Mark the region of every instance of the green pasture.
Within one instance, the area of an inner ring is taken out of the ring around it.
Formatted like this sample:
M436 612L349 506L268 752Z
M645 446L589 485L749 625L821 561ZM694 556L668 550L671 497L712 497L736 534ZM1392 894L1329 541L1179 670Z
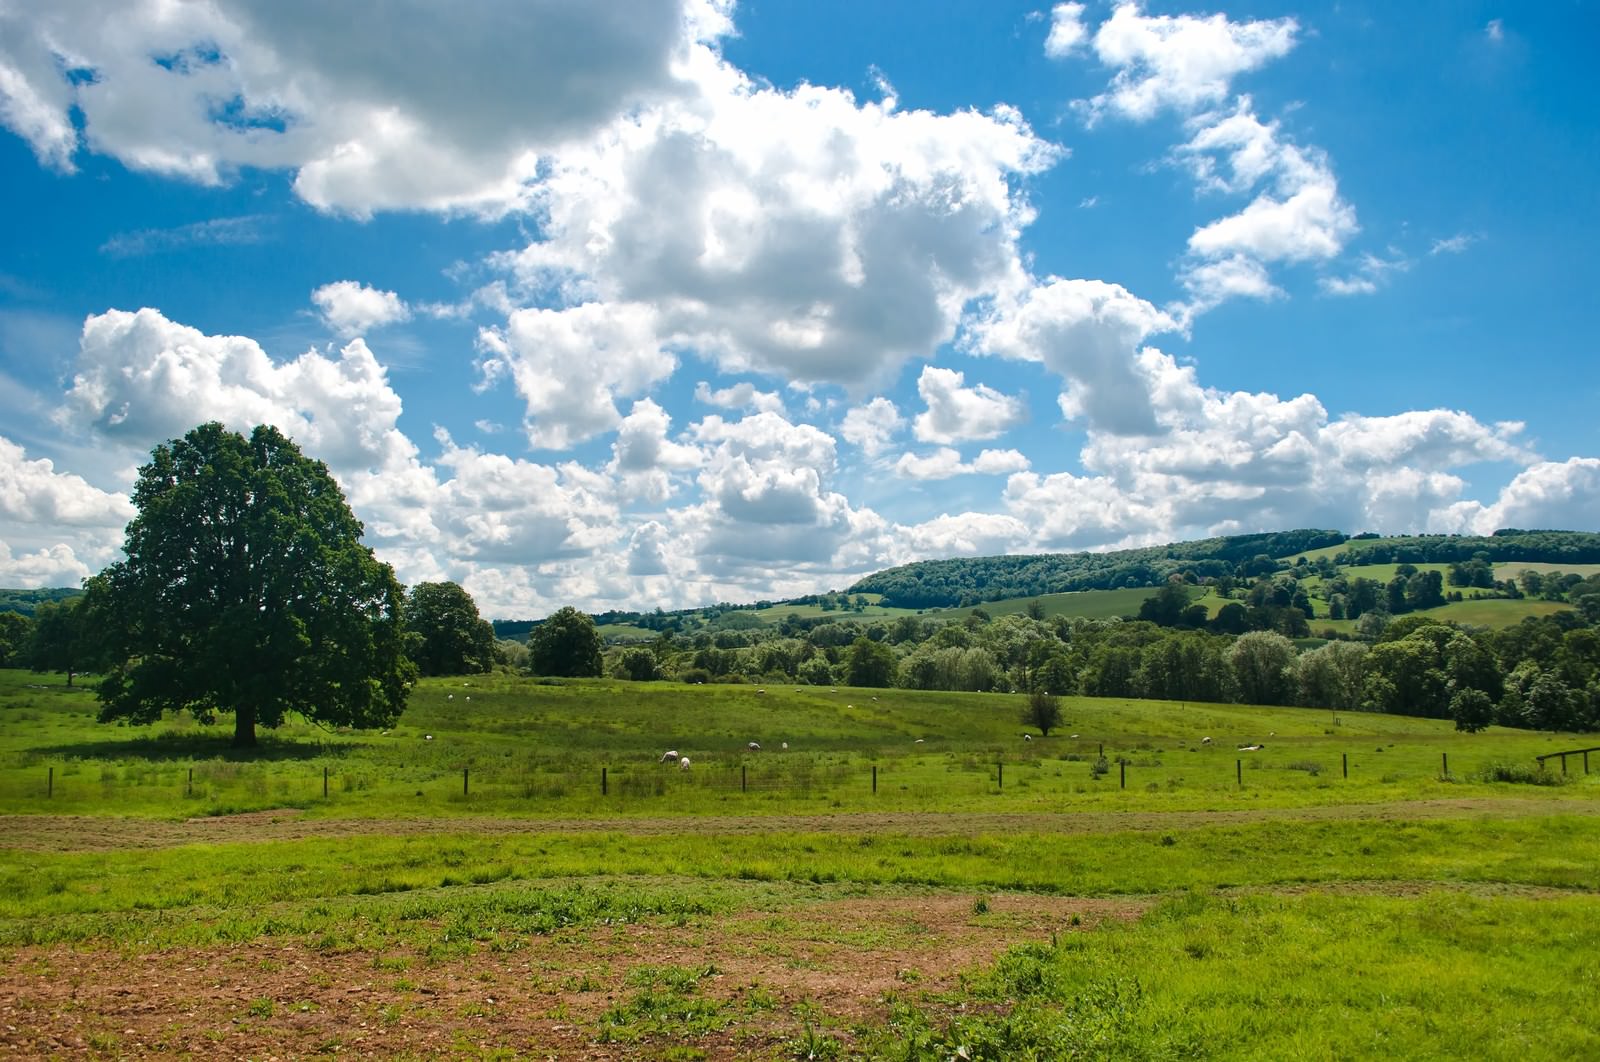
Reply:
M292 806L317 816L779 814L797 811L1001 811L1285 807L1425 798L1458 792L1491 763L1532 764L1532 756L1600 740L1495 728L1463 736L1448 721L1307 709L1067 697L1062 729L1023 740L1023 696L795 686L697 685L590 680L543 682L508 675L422 682L399 724L387 732L333 732L298 722L264 734L256 751L232 749L227 727L204 727L183 715L146 727L99 725L91 693L23 672L5 672L0 690L0 810L185 818ZM666 748L692 759L690 770L659 762ZM1572 764L1577 789L1600 783L1600 758L1592 783Z
M1600 574L1600 564L1531 562L1517 561L1497 562L1494 566L1495 577L1500 580L1514 578L1524 571L1531 571L1543 574L1558 572L1563 574L1578 575L1586 578Z
M418 1021L461 1025L472 1017L435 1013L415 987L441 970L485 972L474 958L513 955L541 937L570 941L575 968L538 968L521 975L557 987L611 975L605 1012L578 1022L586 1039L650 1058L705 1058L746 1022L766 1030L739 1052L758 1058L1063 1059L1579 1058L1600 1050L1591 1001L1600 982L1600 758L1532 772L1534 755L1600 743L1596 736L1493 730L1462 736L1443 721L1320 710L1069 698L1062 731L1023 742L1020 696L794 686L712 686L489 676L421 682L402 721L387 733L335 732L293 722L244 754L228 747L229 730L177 717L146 728L96 724L93 694L56 676L0 671L0 810L13 835L0 834L0 959L47 977L53 951L253 956L256 947L352 963ZM817 940L863 950L886 946L885 928L827 921L833 903L957 896L973 927L1006 926L991 898L1080 898L1126 905L1127 917L1068 922L965 971L955 991L925 991L909 973L870 1016L831 1014L824 999L784 998L757 981L733 997L713 991L722 957L696 943L739 917L749 952L795 964ZM625 927L666 929L685 943L681 963L588 957ZM191 818L269 809L285 814L232 823L225 842L193 843ZM263 996L218 1036L295 1020ZM534 1043L505 1041L488 1056L542 1055ZM694 759L688 772L656 762L668 746ZM306 1006L322 1006L320 972L305 984ZM113 1047L124 1023L98 1034Z

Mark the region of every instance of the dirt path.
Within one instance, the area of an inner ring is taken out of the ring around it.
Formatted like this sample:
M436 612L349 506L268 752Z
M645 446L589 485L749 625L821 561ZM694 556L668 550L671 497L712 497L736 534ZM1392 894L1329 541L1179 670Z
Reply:
M640 835L681 834L823 833L958 836L1029 833L1064 834L1177 830L1271 821L1416 820L1488 816L1503 818L1556 815L1600 816L1600 801L1471 797L1457 799L1217 811L1037 813L1022 814L922 813L744 816L688 816L648 818L560 819L485 817L371 819L307 817L296 808L179 821L94 816L0 815L0 847L37 850L86 851L365 836L480 834L614 833Z
M237 947L136 954L58 947L17 950L0 969L0 1055L295 1057L327 1052L378 1057L504 1051L530 1057L603 1059L648 1057L671 1045L689 1043L712 1059L790 1056L781 1046L802 1036L807 1019L846 1040L851 1024L884 1020L889 994L952 990L962 969L992 961L1006 946L1138 916L1150 899L1094 900L987 895L980 915L973 893L834 900L778 915L758 911L688 928L639 925L600 927L524 939L514 951L478 950L469 958L434 963L405 952L329 954L268 939ZM699 1028L664 1028L630 1005L642 991L640 973L666 966L702 974L687 997L716 1016Z

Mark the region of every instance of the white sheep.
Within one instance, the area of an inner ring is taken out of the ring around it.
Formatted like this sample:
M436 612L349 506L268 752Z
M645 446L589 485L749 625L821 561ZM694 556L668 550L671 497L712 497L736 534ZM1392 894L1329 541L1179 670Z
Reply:
M761 746L758 742L752 741L747 744L747 749L750 751L761 751Z
M1074 734L1070 735L1071 739L1077 739L1081 736L1075 732Z
M759 695L764 695L767 691L763 688L758 688L755 692Z
M1031 742L1032 738L1031 734L1023 733L1021 736L1025 742Z
M781 750L788 750L789 746L786 741L781 743Z
M919 738L913 742L918 744L923 743L925 739Z
M665 764L674 762L678 760L680 753L676 750L667 750L663 754L658 762Z
M689 770L691 766L691 762L690 758L685 756L685 757L680 758L678 765L681 770L685 771Z
M452 700L453 702L453 694L447 694L447 700Z
M1212 739L1208 736L1202 737L1200 744L1207 746L1212 745Z
M435 740L434 739L432 734L426 734L424 740L429 741Z
M1243 752L1250 752L1259 751L1265 746L1261 744L1238 746L1238 751Z

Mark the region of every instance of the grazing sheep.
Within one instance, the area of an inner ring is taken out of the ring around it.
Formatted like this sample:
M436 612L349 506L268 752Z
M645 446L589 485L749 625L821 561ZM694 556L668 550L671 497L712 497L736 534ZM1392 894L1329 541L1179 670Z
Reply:
M1238 751L1243 752L1250 752L1259 751L1265 747L1261 744L1253 744L1255 745L1238 746Z
M427 734L423 740L430 741L434 740L433 735Z
M922 738L917 738L919 739L915 739L914 743L924 743L924 739Z
M1200 744L1207 746L1212 745L1212 739L1208 736L1202 737Z
M767 691L763 688L758 688L755 692L759 695L764 695Z
M781 750L788 750L789 746L786 741L781 743Z
M761 747L759 743L752 741L747 744L747 749L750 751L760 751Z
M1074 734L1070 735L1071 739L1077 739L1081 736L1075 732Z
M690 758L685 756L679 760L679 766L680 770L686 771L690 769L691 765L691 762Z
M675 762L679 759L679 752L676 750L669 750L663 753L663 754L658 762L664 764Z
M1031 734L1023 733L1021 736L1025 742L1031 742L1032 738Z
M453 694L447 694L447 700L453 700Z

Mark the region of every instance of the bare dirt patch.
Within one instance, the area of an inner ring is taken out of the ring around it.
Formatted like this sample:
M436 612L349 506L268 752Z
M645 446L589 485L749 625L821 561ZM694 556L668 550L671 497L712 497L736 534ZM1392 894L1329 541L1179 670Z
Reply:
M1600 800L1463 797L1454 799L1208 811L986 814L976 813L920 813L742 816L696 816L576 819L481 817L369 819L312 817L294 807L180 821L93 816L0 815L0 847L58 851L77 851L348 837L465 834L619 833L634 835L792 833L895 834L918 836L974 836L1024 833L1065 834L1179 830L1269 821L1422 820L1490 816L1502 818L1560 815L1600 816Z
M523 939L513 951L478 950L468 958L433 962L411 952L325 954L303 944L261 940L239 947L138 954L57 947L16 950L0 970L0 1055L295 1057L327 1052L376 1057L505 1051L528 1057L603 1059L647 1057L684 1043L715 1059L772 1056L811 1022L849 1046L852 1026L884 1019L890 996L940 992L955 988L962 969L991 961L1006 947L1136 916L1152 901L1144 898L1097 900L964 893L834 900L775 912L748 912L711 924L687 928L644 925L597 927ZM715 1005L719 1027L681 1036L614 1024L605 1015L638 995L636 971L666 967L697 970L694 996Z

